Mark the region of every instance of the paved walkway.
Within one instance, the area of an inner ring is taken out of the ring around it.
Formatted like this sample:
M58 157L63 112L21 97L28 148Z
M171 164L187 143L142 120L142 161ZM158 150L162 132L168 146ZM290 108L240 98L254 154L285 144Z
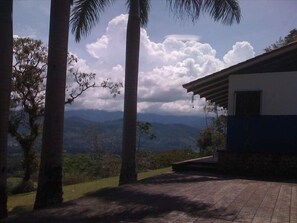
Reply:
M240 179L215 175L208 175L189 173L169 173L142 181L136 184L110 189L105 189L89 196L65 203L62 207L36 212L18 219L11 219L7 222L54 222L73 223L80 222L84 223L95 222L141 222L146 223L165 222L188 223L192 222L215 223L242 222L262 223L269 222L292 223L297 221L297 183L289 183Z

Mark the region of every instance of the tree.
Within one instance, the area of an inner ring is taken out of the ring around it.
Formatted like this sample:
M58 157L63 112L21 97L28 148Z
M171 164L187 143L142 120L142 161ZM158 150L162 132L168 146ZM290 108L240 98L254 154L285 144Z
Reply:
M10 97L11 83L12 67L12 63L13 33L12 29L13 25L12 21L13 1L11 0L2 0L0 3L0 25L1 29L0 36L0 76L1 81L0 82L0 221L7 217L7 145L9 109Z
M23 180L19 186L15 189L15 192L28 192L34 190L33 182L30 180L33 172L37 170L36 159L36 152L34 149L35 141L42 131L42 118L44 114L45 84L46 80L47 60L47 48L43 45L42 41L29 38L14 38L14 48L13 81L11 98L9 128L9 132L19 143L23 151L24 157L23 163L24 175ZM68 54L67 63L67 75L72 83L66 86L66 99L65 104L70 104L83 93L90 88L98 87L109 88L112 95L118 93L118 88L122 85L118 83L115 84L107 80L101 83L101 85L95 85L95 73L88 73L80 72L76 67L77 59L73 54Z
M33 161L36 157L34 152L32 149L35 141L41 130L41 122L40 118L43 114L44 108L44 97L45 85L44 87L45 74L47 63L46 47L42 45L42 42L28 38L14 38L13 43L13 52L14 58L12 78L12 87L9 122L9 133L17 140L21 147L24 155L23 166L24 171L25 171L22 183L16 188L16 192L28 192L34 190L33 182L30 181L32 172L38 167L34 165Z
M274 43L264 49L265 52L269 52L275 49L277 49L281 47L285 46L291 43L292 42L297 41L297 29L293 29L291 30L290 30L289 34L283 38L281 37Z
M225 148L226 140L226 135L227 117L224 115L220 115L219 117L214 119L211 125L202 131L199 135L196 142L198 148L199 148L201 156L202 155L209 155L218 150L224 149Z
M143 135L147 137L147 139L152 140L156 138L156 136L152 131L151 133L152 124L149 122L145 122L137 121L137 139L138 137L137 150L139 150L140 149L144 142L145 141L141 141Z
M127 27L126 40L126 53L125 76L125 81L124 108L123 127L122 150L122 163L121 167L119 184L121 185L129 183L137 182L136 161L136 141L137 105L138 77L139 56L140 38L140 0L133 0L129 2L129 14ZM146 13L148 9L148 5L147 4ZM147 2L146 0L141 2Z
M227 115L227 110L224 108L220 107L214 103L210 102L211 101L206 101L206 103L203 109L205 116L206 127L208 128L209 126L209 121L211 125L214 121L219 119L219 116L223 115Z
M135 160L136 142L137 91L138 79L139 50L140 34L140 26L148 23L148 13L150 6L150 0L127 0L127 5L129 10L129 14L127 27L126 50L125 83L124 110L123 138L122 149L122 164L120 178L120 184L134 183L137 179ZM201 11L207 13L216 21L221 21L226 24L232 24L235 20L239 23L241 15L240 9L237 0L223 0L219 1L213 0L187 0L183 1L177 0L167 0L172 11L180 18L186 16L191 18L193 22L199 18ZM71 21L73 26L72 30L75 34L77 42L79 41L82 35L87 35L90 30L98 20L105 7L109 5L110 1L82 0L76 0L74 4L74 8Z
M40 168L38 182L38 187L35 202L34 209L39 209L62 203L63 199L62 180L62 162L63 140L64 116L65 90L66 79L67 59L68 37L71 0L59 1L61 0L51 0L50 20L49 39L48 64L46 87L45 108L42 143L41 158Z

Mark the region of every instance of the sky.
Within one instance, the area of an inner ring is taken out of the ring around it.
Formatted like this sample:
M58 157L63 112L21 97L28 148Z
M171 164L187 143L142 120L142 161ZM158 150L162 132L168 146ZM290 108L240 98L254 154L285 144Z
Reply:
M184 115L198 115L202 113L205 100L196 95L193 103L191 99L192 95L185 90L182 85L258 55L264 53L263 49L288 34L290 30L297 28L297 0L239 0L242 13L241 23L230 26L224 25L219 22L215 23L207 14L202 14L199 20L194 23L189 19L179 20L169 9L165 0L151 0L151 7L148 25L141 30L139 77L138 96L138 112L146 113ZM124 0L117 0L113 5L105 10L98 23L89 34L78 43L76 43L70 31L68 50L79 58L77 67L80 71L96 73L96 83L100 83L108 78L111 81L124 83L125 45L127 18L127 10ZM50 0L14 0L14 35L20 37L30 37L41 40L47 45L48 38L50 7ZM95 109L111 111L123 111L123 97L124 89L121 89L121 94L114 99L107 89L96 88L88 90L67 109Z

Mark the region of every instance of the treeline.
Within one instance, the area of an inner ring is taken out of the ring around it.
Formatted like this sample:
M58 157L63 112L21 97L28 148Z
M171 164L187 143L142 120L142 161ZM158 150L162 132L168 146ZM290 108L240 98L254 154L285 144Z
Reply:
M103 178L114 176L118 176L120 172L121 160L120 155L107 152L92 152L94 153L82 154L63 154L63 184L65 185L88 181ZM169 151L159 152L144 150L138 150L136 156L137 172L142 172L165 167L169 167L172 163L188 159L199 157L199 153L190 149L178 149ZM22 158L21 154L8 157L8 177L23 177ZM31 179L36 182L38 174L37 175L39 155L36 159L37 164Z

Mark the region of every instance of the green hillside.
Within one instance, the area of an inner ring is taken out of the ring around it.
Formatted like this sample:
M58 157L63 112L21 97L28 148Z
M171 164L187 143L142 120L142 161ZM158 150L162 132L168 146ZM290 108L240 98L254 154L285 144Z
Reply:
M65 119L65 126L64 147L67 152L88 152L97 135L98 140L101 140L105 147L112 149L116 151L120 151L122 131L122 120L116 120L99 123L76 117L70 117ZM159 151L179 148L194 148L195 144L195 136L196 138L200 130L195 128L181 124L168 124L152 123L152 132L156 135L156 139L150 140L145 136L141 135L140 146L141 149L159 150Z
M101 146L114 152L119 153L121 149L122 125L122 112L108 112L96 110L74 110L74 111L65 111L64 140L64 151L71 153L80 153L89 152L94 139L101 142ZM146 149L160 151L169 150L179 148L195 148L195 139L199 133L199 131L205 128L205 120L199 116L195 117L185 116L168 116L152 114L139 114L139 120L152 123L152 127L151 131L157 137L153 140L150 140L146 137L142 135L139 145L140 149ZM9 154L22 152L19 145L11 136L9 139ZM41 136L37 138L35 146L39 149L41 146Z

